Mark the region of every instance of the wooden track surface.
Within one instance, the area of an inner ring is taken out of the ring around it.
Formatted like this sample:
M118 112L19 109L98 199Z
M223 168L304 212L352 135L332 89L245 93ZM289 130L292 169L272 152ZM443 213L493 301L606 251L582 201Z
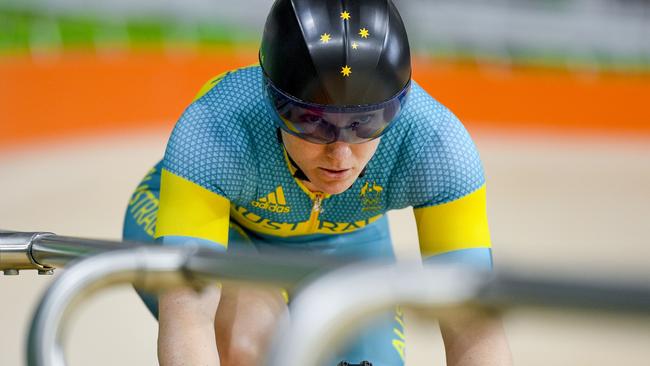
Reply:
M515 266L525 271L540 270L555 274L569 273L600 277L606 276L648 278L649 251L647 221L650 204L650 170L642 168L650 165L650 148L647 143L618 142L610 140L576 142L573 138L535 140L519 136L513 139L476 133L474 137L484 163L488 181L488 210L497 268ZM62 144L41 145L0 154L0 228L19 230L46 230L62 235L115 239L120 237L123 215L129 196L144 174L163 154L168 133L154 130L136 134L87 138ZM650 357L650 319L561 311L522 310L506 313L505 326L518 365L534 366L619 365L643 365ZM129 286L95 296L75 314L68 345L71 366L154 365L156 361L156 323ZM17 277L0 276L0 322L4 330L0 335L0 365L23 366L24 345L33 310L52 279L26 272ZM407 313L408 366L445 365L439 331ZM417 256L417 232L410 208L389 213L392 234L400 256Z

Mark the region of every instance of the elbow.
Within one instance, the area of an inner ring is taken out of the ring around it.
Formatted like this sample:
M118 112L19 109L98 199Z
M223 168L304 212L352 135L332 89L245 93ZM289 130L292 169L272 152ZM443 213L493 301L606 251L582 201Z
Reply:
M492 253L490 248L470 248L466 249L459 249L430 256L424 259L424 264L441 264L465 266L475 270L489 271L493 269Z
M265 351L259 343L256 337L237 336L239 337L233 337L226 348L219 347L221 366L252 365L257 364L264 355Z
M208 286L198 292L194 289L190 287L182 287L173 289L162 294L159 298L159 320L161 323L174 323L181 322L187 324L213 324L221 293L220 287L215 286Z

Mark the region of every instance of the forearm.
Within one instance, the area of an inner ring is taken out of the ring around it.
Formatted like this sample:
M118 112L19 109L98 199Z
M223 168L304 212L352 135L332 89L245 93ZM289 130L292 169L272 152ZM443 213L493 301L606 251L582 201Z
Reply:
M175 289L160 296L159 307L159 314L158 356L160 365L165 366L187 365L218 366L219 362L214 330L214 316L219 299L219 289L214 287L204 289L200 294L189 288Z
M452 366L509 366L513 364L512 357L502 323L498 316L468 311L467 313L456 314L440 319L440 325L445 345L447 365Z
M279 318L287 308L284 297L279 289L232 285L232 286L225 285L222 292L222 296L216 316L215 323L215 330L220 357L222 365L259 365L265 355Z

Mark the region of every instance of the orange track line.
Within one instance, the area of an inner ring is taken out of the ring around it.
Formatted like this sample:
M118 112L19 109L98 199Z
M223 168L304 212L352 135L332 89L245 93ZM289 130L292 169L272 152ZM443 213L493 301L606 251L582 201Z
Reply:
M650 138L650 74L626 74L575 72L529 68L510 68L470 65L444 65L425 61L416 64L415 78L434 96L458 114L462 120L485 129L509 130L526 132L545 130L560 134L617 135L641 135Z
M224 48L215 52L198 52L172 55L160 52L122 53L101 56L93 53L66 53L46 59L31 59L28 55L0 58L0 150L31 143L136 129L157 128L170 128L204 82L222 71L256 62L256 52L249 49L243 52ZM650 75L584 74L528 69L503 69L457 64L448 64L419 59L414 62L414 79L434 96L449 107L470 127L499 130L529 132L546 130L561 134L572 133L650 136Z

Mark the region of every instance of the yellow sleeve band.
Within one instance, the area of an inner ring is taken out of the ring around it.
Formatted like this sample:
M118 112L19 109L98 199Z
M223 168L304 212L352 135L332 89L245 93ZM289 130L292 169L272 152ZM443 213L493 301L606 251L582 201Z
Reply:
M230 204L229 200L198 185L163 169L161 176L160 204L155 235L156 238L167 236L185 236L208 240L221 244L227 247L229 226L229 212Z
M415 209L414 213L417 225L421 253L425 257L455 250L474 248L491 248L491 243L486 208L486 193L485 184L482 187L472 193L454 201L435 206Z

